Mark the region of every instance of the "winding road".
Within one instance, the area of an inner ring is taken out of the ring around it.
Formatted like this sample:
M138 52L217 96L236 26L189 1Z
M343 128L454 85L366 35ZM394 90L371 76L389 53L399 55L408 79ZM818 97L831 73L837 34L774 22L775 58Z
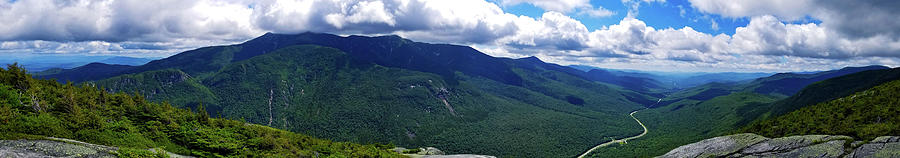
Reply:
M630 116L641 125L644 131L640 134L635 136L629 137L623 139L617 140L613 139L613 140L596 146L590 149L582 154L578 156L578 158L582 158L586 156L595 150L599 148L607 146L616 143L627 143L627 141L641 137L648 133L648 130L644 124L634 116L635 113L642 110L637 110L630 113Z

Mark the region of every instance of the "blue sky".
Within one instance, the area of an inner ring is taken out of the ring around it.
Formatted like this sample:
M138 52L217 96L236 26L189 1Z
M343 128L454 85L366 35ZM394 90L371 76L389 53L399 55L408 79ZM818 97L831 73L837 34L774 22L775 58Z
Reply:
M668 0L664 3L643 3L640 7L636 18L644 21L649 26L656 28L674 28L691 27L697 31L712 34L722 34L733 35L736 27L746 26L749 22L749 18L743 17L724 18L715 14L704 14L691 7L689 2L685 0ZM595 6L600 6L611 11L615 12L615 14L607 17L593 17L586 15L571 14L571 16L586 25L588 29L600 29L606 26L616 24L627 15L628 9L622 1L614 0L594 0L589 2ZM529 3L523 3L515 5L503 7L504 11L517 15L522 15L532 17L539 17L546 11ZM717 24L717 28L712 27L713 20ZM493 0L492 2L501 5L497 0Z
M514 58L535 56L545 61L566 65L587 65L606 68L663 71L732 71L765 72L810 71L833 69L849 66L880 65L895 67L900 65L900 21L900 1L886 0L858 1L808 0L501 0L199 0L193 1L171 0L144 1L140 0L18 0L0 2L0 57L18 54L50 58L63 54L72 55L151 57L164 57L199 47L240 43L268 32L291 34L310 31L347 35L395 35L421 42L454 44L470 46L492 56Z

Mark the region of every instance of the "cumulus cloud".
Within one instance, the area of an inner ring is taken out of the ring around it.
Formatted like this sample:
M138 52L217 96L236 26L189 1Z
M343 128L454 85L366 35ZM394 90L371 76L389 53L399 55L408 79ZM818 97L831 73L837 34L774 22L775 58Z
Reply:
M805 17L811 12L815 10L815 8L811 6L815 3L814 0L792 0L788 1L778 0L689 0L691 6L696 8L702 12L718 14L729 17L742 17L768 15L777 15L780 17L788 19L799 19Z
M245 18L239 15L251 13L249 9L241 5L211 1L185 1L173 0L151 1L127 0L23 0L19 1L0 1L0 23L5 24L0 27L0 40L38 40L61 41L88 41L92 40L111 41L168 41L174 38L191 38L209 40L234 39L243 39L258 34L259 30L253 29Z
M617 24L591 31L580 29L561 29L551 33L522 29L537 35L523 37L542 37L549 40L554 35L569 34L573 36L556 36L558 37L574 37L580 43L568 45L580 45L580 49L564 49L538 46L556 46L560 45L553 43L521 42L530 39L517 36L517 40L504 41L513 52L541 57L543 60L565 64L593 64L606 67L669 70L674 67L681 69L712 71L719 69L754 71L804 71L830 69L851 66L879 64L896 66L899 60L900 43L895 39L879 36L868 38L850 38L836 32L832 32L820 25L812 23L804 24L796 24L786 23L773 16L753 16L746 27L738 27L734 35L719 34L715 35L699 32L690 27L657 29L649 26L641 20L626 17ZM539 21L552 18L553 14L545 14ZM497 52L498 48L483 49L487 52ZM507 55L509 51L500 51L497 55ZM523 50L521 45L533 46ZM564 28L558 26L546 25L552 28ZM581 25L576 20L573 25ZM588 36L576 36L584 33Z
M557 12L547 12L542 15L542 17L535 19L528 17L521 17L516 19L515 23L520 29L513 35L496 41L501 44L519 48L535 48L559 50L572 50L583 49L585 46L583 41L587 40L588 29L580 22L576 20Z
M492 3L480 0L442 1L401 0L385 1L321 1L316 0L303 2L302 7L290 7L281 1L265 1L259 4L259 8L253 15L258 18L253 22L264 29L284 33L294 33L308 31L353 34L359 33L368 34L381 34L394 33L421 40L437 42L461 42L482 43L489 42L516 32L518 28L512 23L517 16L504 12L497 6Z
M775 0L689 0L692 6L702 12L722 15L728 17L750 17L771 15L787 21L794 21L803 19L806 17L811 17L822 21L822 26L851 38L862 38L882 35L892 37L896 37L900 36L900 21L896 20L900 12L900 1L890 0L871 0L857 1L835 0L793 0L789 1Z
M267 32L296 33L309 31L342 34L365 34L370 35L395 34L418 41L470 45L491 55L510 57L537 56L544 60L562 64L577 64L616 68L703 69L745 69L749 71L771 71L820 69L863 64L884 64L897 66L900 56L900 40L897 35L897 20L884 20L898 15L893 1L869 1L854 3L822 0L822 5L816 0L778 1L780 7L754 1L735 1L731 3L712 0L691 0L691 6L702 12L732 17L750 17L750 24L737 28L733 35L702 33L690 27L676 28L655 28L636 18L637 8L644 3L665 3L665 0L622 0L629 8L629 15L615 24L592 30L568 15L577 14L603 17L615 14L585 0L540 1L532 0L503 0L499 5L482 0L250 0L147 1L127 0L20 0L0 2L0 52L83 53L172 53L198 47L236 43ZM500 6L528 3L547 10L541 17L519 16L504 12ZM800 19L810 15L822 20L821 24L784 22ZM861 12L865 8L874 8L871 15ZM865 15L870 18L852 18L852 15ZM848 22L857 22L865 25L853 25Z

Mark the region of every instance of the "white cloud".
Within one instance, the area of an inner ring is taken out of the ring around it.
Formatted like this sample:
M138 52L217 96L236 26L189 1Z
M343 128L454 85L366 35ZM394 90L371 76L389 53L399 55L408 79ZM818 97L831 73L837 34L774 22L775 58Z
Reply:
M771 15L787 21L795 21L802 20L808 17L814 18L822 21L822 26L851 38L870 37L879 35L900 36L900 20L896 20L900 12L900 1L892 0L865 0L861 1L833 0L791 0L787 1L781 0L689 0L692 6L702 12L722 15L728 17L744 17L767 16Z
M600 6L593 6L589 0L501 0L500 4L504 6L511 6L520 4L525 3L531 4L544 10L550 12L571 13L577 10L577 14L600 18L601 17L606 17L616 14L613 12Z
M814 0L791 0L787 1L783 0L689 0L692 6L702 12L719 14L728 17L744 17L768 15L777 15L780 17L793 20L802 18L816 9L810 6L813 6Z
M715 35L699 32L690 27L657 29L646 25L643 21L632 18L625 18L617 24L591 31L580 29L562 29L552 33L523 29L522 31L536 33L527 37L536 37L561 41L551 37L578 37L580 43L574 45L583 45L582 49L561 49L553 47L542 47L536 42L532 43L524 42L533 46L523 50L515 44L522 44L521 39L508 41L500 40L510 46L504 51L493 55L507 55L513 52L540 57L544 60L562 64L583 64L614 68L669 70L719 71L725 69L740 71L805 71L831 69L847 66L855 66L879 64L893 66L897 66L900 48L900 42L886 36L859 39L846 37L838 33L832 32L817 24L786 24L773 16L760 16L751 18L749 26L738 28L733 36L723 34ZM550 19L554 15L546 14L539 21ZM485 52L498 52L496 47ZM547 46L558 45L553 43L543 43ZM557 28L566 28L552 25L545 25ZM576 36L586 32L588 36ZM562 34L569 34L572 36L559 36ZM575 21L571 24L581 25Z
M326 15L325 19L328 23L334 25L337 29L341 29L344 24L349 23L383 23L389 26L393 26L397 23L394 19L393 15L386 10L383 2L379 1L374 1L368 2L364 1L350 6L343 6L340 8L348 8L347 12L348 16L340 13L333 13Z
M295 33L307 31L353 34L398 34L422 40L436 42L465 42L480 43L489 42L501 37L514 33L517 29L511 22L518 17L504 12L497 5L481 0L403 0L363 1L345 0L337 1L315 0L300 1L284 0L269 0L257 3L254 12L254 24L262 29L282 33Z
M115 42L93 41L71 42L67 42L45 41L37 40L35 41L10 41L0 42L0 53L20 53L43 54L90 54L95 55L100 54L133 56L156 57L164 57L172 55L179 52L197 48L199 46L186 46L182 43L178 44L163 42ZM215 44L213 43L198 43L195 45L203 46Z
M0 28L0 40L34 40L79 41L97 40L110 41L168 41L174 38L191 38L201 40L228 40L243 39L254 36L261 31L252 29L247 20L246 15L250 13L250 9L240 5L214 1L188 1L170 0L166 1L104 0L100 1L84 0L65 1L61 0L23 0L0 5L0 23L5 23Z
M557 12L548 12L543 14L541 18L535 19L528 17L518 17L515 22L519 29L515 34L498 40L497 43L519 48L538 48L560 50L584 49L584 45L583 41L587 40L587 36L588 30L583 24L576 20Z
M553 11L566 13L567 12L573 12L577 8L591 8L593 7L588 0L502 0L500 4L507 6L515 5L523 3L528 3L543 9L547 11Z
M585 14L592 17L606 17L614 15L616 13L609 10L602 8L598 8L594 9L584 9L578 12L578 14L583 15Z
M759 54L774 55L783 55L818 58L847 58L863 56L870 57L900 57L900 41L896 38L888 37L887 35L883 35L861 38L852 38L845 35L830 30L823 26L811 23L805 24L785 24L772 16L760 16L752 18L749 26L737 28L735 33L732 47L734 51Z
M863 13L828 14L815 7L803 7L809 0L786 2L774 7L749 1L730 3L708 0L691 0L692 6L703 12L738 17L751 16L748 26L737 28L734 35L700 33L691 27L677 28L654 28L633 17L641 3L666 2L662 0L622 0L629 8L629 15L616 24L591 31L579 21L567 15L572 13L603 17L615 14L598 6L592 6L587 0L555 1L511 0L501 2L501 6L528 3L549 10L540 17L518 16L505 12L496 4L481 0L277 0L245 1L241 0L157 1L115 0L21 0L0 2L0 41L0 52L83 53L170 53L197 47L236 43L269 31L280 33L296 33L308 31L344 34L395 34L418 41L471 45L489 54L510 57L537 56L544 60L564 64L580 64L620 68L645 68L698 70L715 69L742 69L750 71L803 70L865 64L885 64L897 66L900 49L900 42L895 33L896 20L887 22L884 26L860 25L872 27L870 31L846 24L840 20L868 24L873 20L885 19L884 15L897 16L896 11L876 8L872 19L847 20L846 15L857 15ZM809 15L825 17L821 23L794 24L783 22ZM867 2L844 8L863 8L871 3ZM799 6L794 11L790 6Z

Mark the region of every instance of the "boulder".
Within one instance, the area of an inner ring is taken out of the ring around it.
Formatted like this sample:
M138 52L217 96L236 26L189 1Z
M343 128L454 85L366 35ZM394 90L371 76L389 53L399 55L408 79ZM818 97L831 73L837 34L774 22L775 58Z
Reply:
M46 140L0 140L0 158L29 158L33 157L50 158L69 158L73 157L84 158L115 158L118 149L120 148L94 144L73 140L61 138L45 137ZM153 153L159 151L166 153L171 158L192 158L194 157L175 154L159 148L147 149Z
M708 157L729 155L730 154L735 153L747 147L763 141L768 140L768 138L754 134L746 133L744 134L739 134L726 136L722 136L708 139L695 143L679 147L659 157L666 158L702 157Z
M857 148L852 152L845 157L852 158L856 158L879 157L900 157L900 137L896 136L882 136L876 138L868 143L862 145Z
M117 157L111 154L110 151L79 145L56 141L46 140L0 140L0 157L10 157L14 158L19 157L25 158L26 157L46 157L50 158L61 157L77 157L100 158L113 158Z
M436 148L432 147L428 147L424 148L420 148L420 152L417 154L422 155L442 155L446 154L442 151Z
M391 150L402 154L411 158L496 158L495 156L483 155L465 154L449 155L445 155L446 153L436 148L432 147L418 148L418 152L414 154L406 154L406 152L409 152L409 149L404 148L400 147L397 147Z
M741 150L741 152L730 156L737 157L751 156L768 157L838 157L844 153L844 142L848 141L852 141L852 137L842 136L816 135L806 135L802 136L794 136L770 139L761 142Z
M844 136L820 135L811 135L793 136L777 138L767 138L754 134L747 133L743 134L739 134L712 138L679 147L659 157L769 157L802 157L835 158L839 157L852 158L885 157L900 157L900 137L894 136L882 136L868 142L862 141L855 141L852 137Z

